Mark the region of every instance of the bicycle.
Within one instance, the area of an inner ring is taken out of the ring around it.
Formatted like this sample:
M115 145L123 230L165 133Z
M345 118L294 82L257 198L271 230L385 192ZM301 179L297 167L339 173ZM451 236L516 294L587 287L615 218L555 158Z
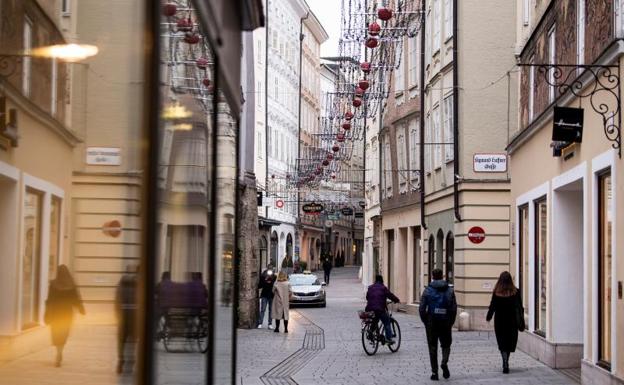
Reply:
M394 353L398 351L401 345L401 331L398 322L393 318L390 310L387 310L391 320L392 333L395 338L395 342L392 344L387 344L385 336L385 327L379 318L376 318L374 312L359 311L358 313L362 323L362 327L361 331L362 337L362 344L365 352L368 356L372 356L377 352L380 343L383 345L387 345L390 351Z

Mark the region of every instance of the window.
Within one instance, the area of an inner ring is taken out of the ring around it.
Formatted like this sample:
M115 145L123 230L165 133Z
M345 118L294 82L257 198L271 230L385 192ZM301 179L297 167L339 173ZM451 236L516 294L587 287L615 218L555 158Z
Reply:
M32 59L28 56L24 56L22 60L22 91L25 96L30 96L31 88L32 63ZM32 39L33 25L32 21L26 15L24 23L23 38L24 43L23 44L24 52L27 53L32 49L33 41Z
M22 284L21 312L22 328L25 329L38 325L39 321L39 310L40 304L39 300L41 267L41 238L43 195L37 191L27 188L24 200L23 224L23 235Z
M258 132L257 135L257 150L256 148L257 154L256 158L262 159L264 154L263 155L262 146L262 136L261 132Z
M546 337L546 331L547 304L548 276L548 256L547 247L548 229L547 200L544 198L535 202L535 263L534 268L535 290L534 294L535 314L535 332L540 335Z
M531 0L523 0L523 22L524 26L528 26L530 22L530 4Z
M51 200L50 219L50 227L49 234L50 232L49 249L49 256L48 279L51 280L55 278L58 265L59 265L60 245L61 217L61 199L53 196Z
M398 169L399 191L401 193L407 192L407 164L405 148L406 147L405 136L405 131L404 127L398 127L396 135L397 145Z
M584 64L585 56L585 24L586 20L585 9L585 0L578 0L577 11L578 22L577 29L577 64L581 65Z
M58 91L58 63L56 59L51 59L51 102L50 111L53 116L57 114Z
M519 268L518 275L518 283L525 309L525 318L528 310L529 276L529 206L524 206L519 208L518 212L519 232L519 243L518 264Z
M424 148L425 154L424 159L425 157L425 171L430 172L432 168L431 165L431 159L432 139L432 134L431 130L432 130L431 116L430 114L426 116L425 125L425 144Z
M258 81L257 84L257 88L255 96L257 101L257 105L258 107L262 107L263 104L263 100L264 96L262 90L263 90L261 81Z
M433 40L432 44L434 55L440 48L440 32L442 20L441 19L441 13L440 0L434 0L433 5L433 18L431 19L433 24L432 29L433 27L432 38Z
M454 147L453 149L454 136L453 134L454 130L453 123L454 125L453 116L453 95L452 95L444 99L443 108L444 106L444 142L448 144L444 144L445 150L445 161L448 162L454 160Z
M371 142L372 156L371 155L372 163L372 178L371 185L373 189L379 184L379 180L380 176L379 171L378 144L376 138L373 138Z
M259 39L257 42L257 54L256 52L257 58L257 62L260 64L262 64L263 60L263 56L266 54L263 51L262 45L262 40Z
M447 281L451 284L455 283L454 282L454 236L452 232L449 232L446 237L446 246L445 244L446 252L446 260L445 264Z
M433 109L432 120L432 129L434 146L434 168L438 168L441 167L442 157L441 158L442 152L440 122L440 110L438 106Z
M599 236L598 242L599 254L599 264L598 268L599 276L598 310L599 315L598 326L599 330L598 349L598 354L599 364L610 369L611 359L611 341L612 327L611 323L612 297L612 259L613 255L612 244L613 210L612 212L612 196L611 173L605 173L598 176L599 222L598 228Z
M548 33L548 46L549 64L555 65L556 61L556 54L555 37L556 39L555 30L555 26L552 26ZM555 98L555 87L554 85L556 81L555 78L555 71L553 67L549 73L549 83L551 84L549 88L549 102L552 103Z
M534 117L534 105L535 83L535 71L533 66L529 66L529 80L528 103L528 120L530 124ZM532 55L529 61L530 64L534 64L535 57L536 56Z
M393 73L395 82L394 83L394 88L395 94L403 93L405 86L405 80L404 73L405 67L404 63L402 59L402 55L403 49L396 49L395 54L395 63L400 63L399 67L394 70Z
M419 78L419 65L420 57L418 47L419 37L418 33L416 36L408 38L409 75L409 87L412 88L418 86Z
M62 15L66 16L71 14L71 1L69 0L62 0L61 7L61 9Z
M450 39L453 35L453 0L444 0L444 17L445 35L445 39Z
M411 190L417 190L420 185L419 177L420 167L420 148L419 127L416 118L410 122L409 129L409 147L410 177L410 186Z
M388 135L386 135L384 141L384 161L385 191L386 197L392 197L392 171L391 156L391 152L390 139Z

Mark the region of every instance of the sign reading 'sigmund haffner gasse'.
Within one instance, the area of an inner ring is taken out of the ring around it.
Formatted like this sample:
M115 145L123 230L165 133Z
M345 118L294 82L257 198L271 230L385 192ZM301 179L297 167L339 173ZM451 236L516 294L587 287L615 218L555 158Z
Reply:
M501 172L507 172L507 154L487 154L483 153L481 154L474 154L473 163L473 168L475 172L488 172L492 173Z

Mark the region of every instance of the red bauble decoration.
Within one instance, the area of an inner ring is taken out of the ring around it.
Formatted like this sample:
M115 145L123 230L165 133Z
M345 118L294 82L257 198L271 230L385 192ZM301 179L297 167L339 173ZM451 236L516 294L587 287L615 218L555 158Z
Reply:
M317 168L315 172L316 175L320 175L322 173L322 169L321 168Z
M322 162L323 166L327 166L329 165L329 161L327 159Z
M359 87L357 87L355 91L355 96L360 97L362 97L364 93L364 89L363 89Z
M372 49L377 47L379 42L377 38L375 38L371 37L367 39L365 44L368 48Z
M275 174L272 174L271 177L273 179L275 179Z
M195 33L194 33L189 32L185 34L184 41L189 44L195 44L199 43L201 39L199 35Z
M358 84L359 88L360 88L365 91L366 90L369 88L370 84L368 80L364 79L361 79Z
M202 80L202 84L207 87L210 87L211 85L211 80L207 78L205 78Z
M177 11L177 5L173 3L167 3L163 5L163 7L162 12L164 16L170 17L175 15Z
M362 100L358 98L355 98L352 103L353 103L353 106L356 107L356 108L361 106L362 102Z
M369 62L362 62L360 65L361 70L365 73L367 74L370 73L371 69L371 63Z
M192 31L193 27L193 23L191 19L190 18L186 19L182 18L177 20L177 27L178 31L187 32L188 32Z
M196 62L197 67L201 69L205 69L208 67L209 63L208 59L202 57L197 59Z
M378 36L381 30L381 26L376 22L374 22L370 24L368 28L369 35L374 36Z
M335 144L332 148L333 153L334 152L338 152L340 150L340 146L336 145Z
M337 135L337 139L335 139L339 142L344 142L345 140L345 135L344 133L340 133L338 134Z
M384 21L386 21L393 17L393 12L391 9L387 8L380 8L377 13L378 14L378 18Z
M330 161L333 160L333 155L330 153L329 155L328 153L326 159Z
M345 122L344 124L343 122L342 128L345 130L350 130L351 128L351 124L347 122Z
M352 120L354 116L355 115L351 112L349 111L348 110L345 114L344 118L348 121Z
M332 179L335 179L336 178L336 174L334 173L332 173L331 176Z

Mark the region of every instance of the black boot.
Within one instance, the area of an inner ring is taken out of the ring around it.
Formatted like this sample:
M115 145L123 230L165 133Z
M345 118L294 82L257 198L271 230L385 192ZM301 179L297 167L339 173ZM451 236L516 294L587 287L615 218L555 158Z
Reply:
M288 333L288 320L284 320L284 333Z
M504 374L508 374L509 372L509 359L510 353L508 352L501 351L501 354L503 362L503 372Z
M276 333L278 333L279 332L280 320L275 320L276 325L274 331Z
M442 348L442 361L441 366L440 366L443 372L443 378L447 379L450 378L450 372L448 368L448 363L450 355L450 347L448 348Z
M430 362L432 370L432 374L430 378L431 380L435 381L439 380L438 373L438 365L437 348L437 344L435 345L429 345L429 350Z

